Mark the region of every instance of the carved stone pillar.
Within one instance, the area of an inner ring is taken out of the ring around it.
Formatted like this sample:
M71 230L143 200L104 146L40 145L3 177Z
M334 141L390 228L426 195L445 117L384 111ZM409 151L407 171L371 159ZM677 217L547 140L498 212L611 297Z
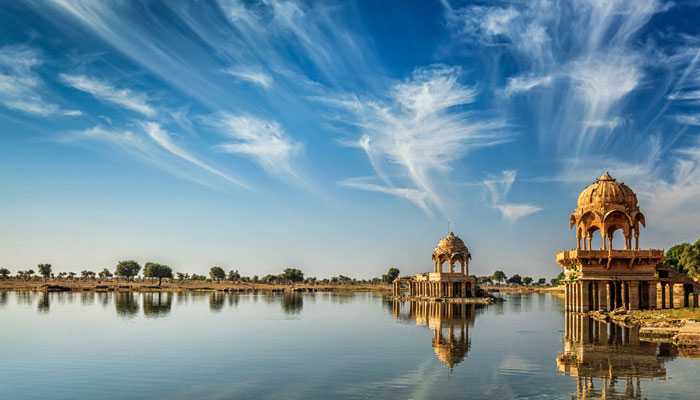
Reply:
M581 310L579 311L585 312L590 311L590 288L591 282L587 281L581 281Z
M653 282L649 282L648 288L649 292L648 296L649 300L648 307L649 305L649 309L655 309L657 306L657 287L656 283L652 281Z
M639 310L639 281L630 281L629 284L628 296L629 300L629 310Z

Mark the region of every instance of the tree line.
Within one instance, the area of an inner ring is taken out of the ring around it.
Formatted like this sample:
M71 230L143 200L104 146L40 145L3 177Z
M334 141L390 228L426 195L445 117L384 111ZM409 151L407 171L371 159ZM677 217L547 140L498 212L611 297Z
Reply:
M238 270L230 270L226 272L222 266L212 266L207 275L201 275L194 273L174 272L170 266L153 262L146 262L142 268L140 264L132 259L118 262L113 272L106 268L96 273L90 270L83 270L78 274L74 272L64 272L54 273L51 264L38 264L36 269L18 270L14 277L23 280L42 279L95 280L93 279L107 280L115 278L131 281L139 278L140 272L143 280L158 280L159 287L164 279L181 281L198 281L221 282L227 281L241 283L289 284L294 283L321 284L372 284L389 283L399 276L399 270L393 267L380 277L369 279L357 279L342 275L333 276L329 278L319 279L315 277L306 277L303 271L298 268L286 268L279 274L268 274L261 277L257 275L250 277L241 275ZM8 279L13 276L8 268L0 268L0 279Z
M700 278L700 238L693 243L684 243L673 246L666 251L664 261L664 265L674 269L679 272L685 273L693 279L699 282Z
M478 284L498 284L521 285L527 286L532 285L544 286L548 284L547 278L539 278L536 280L529 276L522 276L518 274L515 274L509 277L501 270L496 270L492 275L480 276L476 276ZM559 277L550 279L549 284L554 285L558 284Z

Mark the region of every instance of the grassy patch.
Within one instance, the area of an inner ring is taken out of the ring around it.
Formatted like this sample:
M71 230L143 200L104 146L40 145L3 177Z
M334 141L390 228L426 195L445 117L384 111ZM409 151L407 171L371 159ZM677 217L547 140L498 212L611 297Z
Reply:
M681 308L677 309L648 310L634 311L629 312L633 317L644 320L678 319L683 319L687 320L700 321L700 308Z

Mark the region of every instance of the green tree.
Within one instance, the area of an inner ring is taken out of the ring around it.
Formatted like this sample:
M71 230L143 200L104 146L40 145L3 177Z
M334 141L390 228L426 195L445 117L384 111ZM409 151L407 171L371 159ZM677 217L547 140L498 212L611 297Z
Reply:
M400 274L400 270L394 267L390 267L392 268L389 268L386 274L382 275L382 280L387 283L391 283L392 282L397 278L398 278Z
M241 276L238 270L230 270L227 276L227 279L230 281L237 281L241 279Z
M538 285L545 285L546 283L546 279L544 278L539 278L537 282Z
M137 276L141 269L141 266L137 262L132 260L126 261L121 261L117 264L114 275L127 278L127 280L131 280L133 277Z
M295 268L286 268L280 276L281 279L288 282L301 282L304 280L304 276L303 272L299 269Z
M38 264L37 267L39 273L44 279L48 279L51 275L52 271L52 267L51 264Z
M105 268L98 274L101 279L111 278L114 275L106 268Z
M682 273L686 271L680 260L688 249L693 246L688 243L684 243L673 246L666 251L664 259L664 264L669 267L674 269Z
M694 244L686 248L679 260L680 264L688 275L695 279L700 278L700 240Z
M147 262L144 266L143 276L149 278L158 278L159 282L159 286L161 286L163 278L173 279L173 274L172 270L169 266L156 263Z
M220 266L215 266L210 269L209 274L210 278L213 280L221 281L221 280L225 279L226 275L225 271Z
M494 272L492 276L493 281L501 283L507 280L507 276L506 275L503 271L499 270L498 270Z
M523 283L523 281L520 275L518 274L516 274L507 279L507 283L512 284L519 285Z
M533 282L533 278L528 276L527 276L523 278L522 281L525 285L529 285Z
M552 286L556 286L560 284L565 278L565 275L563 271L561 272L560 272L558 276L554 278L552 278L550 282Z
M30 270L25 271L25 274L28 279L31 279L35 273L36 272L32 269L28 269Z
M11 273L9 269L5 268L0 268L0 277L3 279L7 279Z

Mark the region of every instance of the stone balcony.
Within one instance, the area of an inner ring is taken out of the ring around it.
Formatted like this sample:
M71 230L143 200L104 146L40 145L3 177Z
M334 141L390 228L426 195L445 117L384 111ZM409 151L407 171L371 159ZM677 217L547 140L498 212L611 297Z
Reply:
M658 249L626 250L590 250L572 249L570 250L562 250L556 254L556 262L562 266L573 264L580 260L606 260L610 259L621 260L643 259L660 261L663 258L664 250Z

